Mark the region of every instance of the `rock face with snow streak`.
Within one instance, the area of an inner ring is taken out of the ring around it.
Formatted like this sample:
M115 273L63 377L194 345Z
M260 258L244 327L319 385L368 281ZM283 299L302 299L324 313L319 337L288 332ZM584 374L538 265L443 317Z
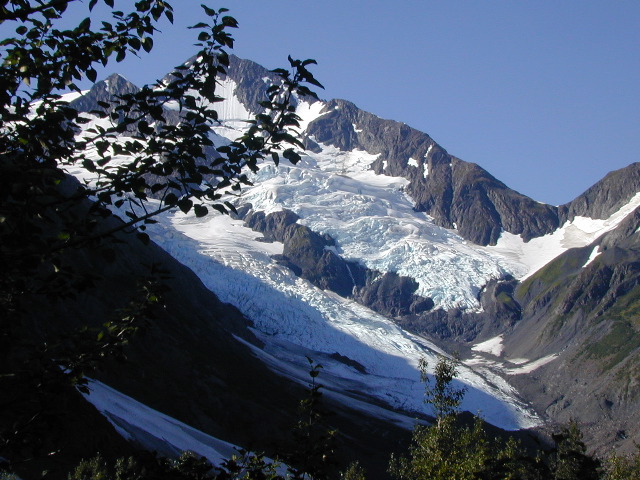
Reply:
M309 125L306 135L321 143L335 146L342 150L363 150L380 156L372 165L375 173L406 177L409 181L407 191L414 200L416 208L431 215L437 224L449 228L456 228L462 237L480 245L495 244L503 230L516 234L521 234L525 240L551 232L559 226L556 207L541 204L508 188L480 167L451 156L427 135L399 122L385 120L357 108L354 104L341 100L334 100L327 103L323 115Z
M640 163L634 163L626 167L609 173L605 177L568 204L559 207L561 221L571 220L577 216L589 217L599 219L606 218L618 210L637 193L640 182Z
M523 308L522 319L505 336L503 356L507 358L539 358L550 355L557 356L553 361L540 367L531 375L514 377L514 381L544 414L558 422L566 422L579 417L587 438L593 446L631 450L640 437L640 384L637 379L640 368L640 265L640 210L636 209L612 231L606 233L588 246L567 251L518 286L514 297Z

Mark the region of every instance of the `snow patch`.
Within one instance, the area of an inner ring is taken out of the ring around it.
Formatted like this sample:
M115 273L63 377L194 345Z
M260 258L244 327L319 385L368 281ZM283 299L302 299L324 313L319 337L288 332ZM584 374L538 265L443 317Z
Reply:
M307 101L300 101L296 109L296 114L301 118L300 122L300 126L298 129L300 133L304 133L307 129L310 123L320 117L324 115L329 112L321 113L325 106L324 102L316 101L311 103Z
M499 335L483 342L479 343L470 348L474 351L486 353L499 357L503 350L503 335Z
M220 122L231 121L242 121L249 120L252 116L252 114L238 98L234 93L237 87L236 83L231 78L227 77L222 80L218 80L215 92L217 96L224 98L225 100L214 105L218 113L218 118Z
M428 159L428 157L431 151L432 151L433 145L434 144L430 144L427 150L427 151L424 156L425 159Z
M531 373L542 366L547 364L554 360L558 357L558 354L551 354L529 363L526 363L521 366L517 368L508 368L504 371L509 375L518 375Z
M525 243L520 235L516 235L503 231L495 246L482 247L489 253L497 255L507 261L503 264L516 278L523 280L527 278L561 254L571 248L584 247L592 243L603 234L614 229L630 214L640 205L640 192L638 192L628 203L605 220L576 216L573 221L565 223L561 228L550 234L532 239Z
M153 409L96 380L89 379L88 387L91 393L82 395L102 413L115 428L118 433L128 440L133 440L150 450L159 452L169 456L176 456L185 451L192 451L207 458L213 465L220 465L225 460L237 453L237 447L227 442L217 439Z
M417 160L411 157L408 161L408 165L417 168L419 167L419 164Z
M596 245L592 250L588 259L583 266L583 268L587 267L590 264L597 258L600 254L599 246Z

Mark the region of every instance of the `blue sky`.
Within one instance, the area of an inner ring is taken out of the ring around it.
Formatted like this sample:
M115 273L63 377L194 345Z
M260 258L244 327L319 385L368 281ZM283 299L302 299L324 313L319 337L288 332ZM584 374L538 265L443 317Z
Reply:
M556 204L570 201L610 171L640 160L640 2L636 0L526 0L400 0L396 2L372 0L229 0L223 3L208 2L209 7L226 7L239 22L234 53L272 68L287 65L286 57L313 58L319 62L313 73L326 86L321 98L344 98L381 117L398 120L427 133L452 154L480 165L509 186L539 201ZM106 73L117 71L137 84L153 82L195 52L193 33L184 27L200 20L200 0L173 1L176 25L164 25L151 55L138 61L112 65Z

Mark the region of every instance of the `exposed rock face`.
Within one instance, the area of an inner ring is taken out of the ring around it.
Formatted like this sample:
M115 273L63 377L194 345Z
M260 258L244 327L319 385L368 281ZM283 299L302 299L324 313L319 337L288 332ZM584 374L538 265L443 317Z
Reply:
M97 102L108 102L113 101L115 96L139 92L141 89L130 82L120 75L113 74L106 79L98 82L85 94L71 102L71 106L79 111L86 112L103 109Z
M342 150L362 150L379 155L372 167L376 173L405 177L410 181L407 190L415 202L416 209L427 212L439 225L449 228L457 228L461 236L480 245L495 244L503 230L522 235L525 240L548 233L556 229L559 221L556 207L541 204L508 188L480 167L451 156L427 135L399 122L382 119L359 109L352 103L341 100L332 100L326 104L323 115L309 125L306 134L316 142L335 146Z

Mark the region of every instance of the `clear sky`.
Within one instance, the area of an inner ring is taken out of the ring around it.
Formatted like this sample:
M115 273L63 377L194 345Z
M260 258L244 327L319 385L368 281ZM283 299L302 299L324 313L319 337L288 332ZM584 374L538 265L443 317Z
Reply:
M234 53L271 68L287 65L287 55L318 60L314 74L326 87L320 98L344 98L381 117L401 121L428 134L451 154L480 165L510 187L537 200L558 205L570 201L610 171L640 160L640 0L396 0L227 0L221 3L207 2L211 8L226 7L239 22ZM117 71L137 84L153 82L195 52L193 33L184 27L200 20L200 0L173 0L176 24L164 26L151 56L140 61L114 65L109 71Z

